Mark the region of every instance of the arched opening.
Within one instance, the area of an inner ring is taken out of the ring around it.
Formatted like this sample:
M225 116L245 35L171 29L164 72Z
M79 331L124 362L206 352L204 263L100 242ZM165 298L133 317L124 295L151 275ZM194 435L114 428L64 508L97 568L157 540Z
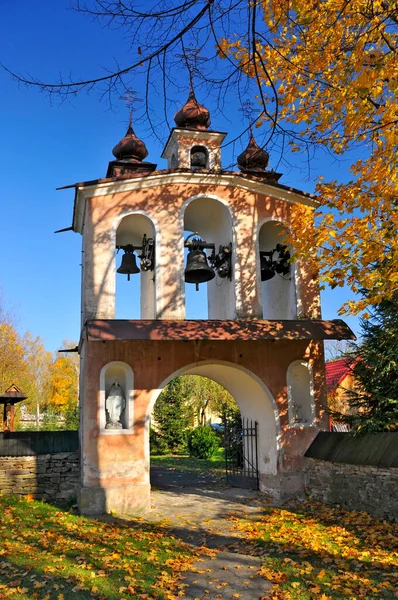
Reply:
M313 425L315 417L314 392L312 368L310 364L304 361L295 361L289 365L287 372L288 403L289 421L290 426L309 426Z
M225 457L224 430L226 423L230 427L241 424L241 414L237 403L225 388L213 380L203 376L193 375L180 375L170 381L158 396L153 408L150 419L151 484L158 486L166 474L161 470L165 465L177 469L177 484L181 479L181 473L189 474L190 482L198 475L198 482L224 481L225 473ZM169 482L173 477L173 473L167 473Z
M150 244L155 242L155 229L151 220L143 214L131 214L124 217L118 225L116 233L116 319L156 319L155 271L150 267L146 271L142 257L144 253L153 252L155 247L150 248ZM132 268L131 274L127 272ZM128 265L124 269L123 265Z
M134 418L134 382L133 371L129 365L120 361L113 361L104 366L100 375L100 404L99 423L101 433L119 433L125 430L130 432L133 428Z
M178 159L175 153L173 153L170 160L170 168L173 169L178 168Z
M201 238L209 244L214 244L215 254L220 256L220 247L228 249L232 241L232 221L229 209L225 204L215 198L201 197L188 202L184 212L184 238L193 233L197 233ZM187 318L204 319L235 319L235 304L233 278L233 268L226 277L221 269L214 269L215 277L207 282L199 285L199 292L195 291L195 286L189 283L185 283L185 291L186 313ZM211 249L204 249L208 259L212 251ZM232 266L234 261L233 248L230 254ZM187 251L184 259L187 260Z
M184 375L199 376L217 383L233 398L240 412L240 417L256 422L258 427L257 462L261 486L262 476L275 475L280 464L280 435L278 411L271 394L262 381L247 370L232 364L219 361L220 362L204 362L199 364L187 366L171 375L161 383L158 390L154 391L147 414L146 425L146 454L149 462L150 443L149 438L151 416L156 400L169 383L177 377L183 379ZM214 421L213 426L218 422Z
M190 163L191 169L195 170L200 169L205 169L209 168L209 154L207 149L205 146L197 145L192 147L190 153Z
M263 314L263 319L297 319L297 304L295 284L295 269L294 264L288 264L284 258L289 250L284 244L283 238L287 231L284 225L275 221L268 221L262 225L259 231L259 254L258 259L260 266L260 280Z

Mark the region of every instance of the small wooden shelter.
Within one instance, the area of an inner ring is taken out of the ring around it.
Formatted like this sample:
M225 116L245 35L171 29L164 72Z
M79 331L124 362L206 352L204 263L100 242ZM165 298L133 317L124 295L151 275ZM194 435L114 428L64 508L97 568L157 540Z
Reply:
M2 431L14 431L14 426L15 410L14 408L17 403L27 399L27 396L13 383L0 397L0 402L3 406L3 422Z

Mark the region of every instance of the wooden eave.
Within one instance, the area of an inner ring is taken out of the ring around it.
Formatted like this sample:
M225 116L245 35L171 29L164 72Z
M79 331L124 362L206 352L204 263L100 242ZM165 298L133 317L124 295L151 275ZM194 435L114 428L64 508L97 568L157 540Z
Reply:
M89 320L86 324L86 334L88 342L125 341L140 341L146 340L169 341L215 340L226 341L283 340L297 341L301 340L356 339L355 335L344 321L338 319L329 321L319 320L227 320L183 320L179 321L169 320Z
M0 404L15 404L28 398L14 383L6 390L0 396Z

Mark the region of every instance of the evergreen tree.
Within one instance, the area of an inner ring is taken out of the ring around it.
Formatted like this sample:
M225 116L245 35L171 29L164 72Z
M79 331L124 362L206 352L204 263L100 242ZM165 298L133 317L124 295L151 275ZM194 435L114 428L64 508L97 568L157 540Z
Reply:
M385 300L373 310L370 319L361 319L362 337L362 342L357 348L358 359L353 368L353 372L358 382L358 386L351 394L350 404L355 414L343 416L342 420L349 423L354 431L367 432L396 431L398 423L398 295L391 300Z
M188 428L192 419L191 413L187 408L183 382L179 376L172 381L168 385L159 396L157 400L153 411L153 415L157 431L166 443L170 451L174 452L185 446Z

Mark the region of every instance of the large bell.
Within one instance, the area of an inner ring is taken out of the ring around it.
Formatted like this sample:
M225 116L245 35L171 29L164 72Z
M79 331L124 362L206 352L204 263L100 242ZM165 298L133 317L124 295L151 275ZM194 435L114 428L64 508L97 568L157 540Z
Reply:
M122 258L121 266L117 269L117 273L122 274L127 274L128 278L128 281L130 281L130 275L139 273L141 271L138 267L136 261L136 257L133 251L126 251Z
M260 259L261 277L261 281L266 281L272 279L275 275L275 269L273 265L272 260L269 255L269 252L260 252Z
M197 286L201 283L204 283L211 280L215 277L215 273L212 268L208 264L206 255L204 251L199 249L192 249L187 256L187 265L185 271L185 282L196 284Z

